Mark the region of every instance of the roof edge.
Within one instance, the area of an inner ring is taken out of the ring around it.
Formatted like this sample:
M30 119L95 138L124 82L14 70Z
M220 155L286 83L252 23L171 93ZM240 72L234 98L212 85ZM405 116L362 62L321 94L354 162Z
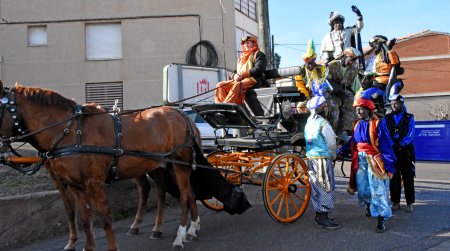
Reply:
M407 41L411 39L420 37L425 36L431 34L435 34L447 36L450 36L450 33L437 31L432 31L428 29L427 29L425 30L424 30L411 34L402 37L398 37L397 39L397 43Z

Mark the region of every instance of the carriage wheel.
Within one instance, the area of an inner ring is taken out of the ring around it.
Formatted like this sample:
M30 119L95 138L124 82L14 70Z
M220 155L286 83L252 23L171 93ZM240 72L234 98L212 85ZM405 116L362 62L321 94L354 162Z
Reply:
M266 172L263 184L263 198L265 207L270 216L276 221L287 223L295 222L305 211L309 203L311 186L309 182L307 165L297 154L287 153L278 156L272 161L267 171Z
M211 153L207 155L207 159L208 161L213 167L223 169L229 170L240 171L239 167L235 167L234 165L228 165L222 161L221 160L225 155L229 155L229 153L221 151L217 151ZM203 200L201 202L204 206L210 209L217 211L222 211L224 208L223 204L215 198L213 196L211 199ZM229 181L234 184L240 184L241 182L241 174L222 172L220 173Z

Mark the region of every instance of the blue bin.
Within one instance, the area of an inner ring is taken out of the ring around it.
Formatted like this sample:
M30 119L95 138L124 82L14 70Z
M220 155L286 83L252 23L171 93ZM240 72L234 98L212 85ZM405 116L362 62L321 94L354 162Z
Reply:
M416 156L416 160L444 161L450 161L450 121L446 120L441 121L415 121L415 136L414 143Z

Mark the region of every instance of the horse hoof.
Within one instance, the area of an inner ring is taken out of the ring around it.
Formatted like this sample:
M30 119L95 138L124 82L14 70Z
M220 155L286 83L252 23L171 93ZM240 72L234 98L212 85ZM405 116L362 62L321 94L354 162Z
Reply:
M190 241L196 241L197 240L197 236L189 235L189 233L186 237L186 241L192 242Z
M139 234L139 228L134 228L130 229L127 233L127 235L131 236Z
M65 248L64 251L75 251L75 248Z
M161 239L162 237L162 232L156 231L152 231L152 236L151 234L150 239Z

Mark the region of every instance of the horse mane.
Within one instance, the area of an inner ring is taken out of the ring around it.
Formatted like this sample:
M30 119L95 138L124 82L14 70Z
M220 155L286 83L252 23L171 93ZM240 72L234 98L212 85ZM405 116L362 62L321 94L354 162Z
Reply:
M83 111L87 113L102 112L106 112L107 110L100 105L96 103L85 103L87 104L83 104Z
M68 111L74 111L75 107L77 104L75 101L64 97L58 93L54 91L47 89L35 87L28 87L17 85L15 88L15 92L23 95L33 102L37 104L56 107L63 110ZM91 112L104 111L104 109L99 107L94 104L84 104L82 109L86 112Z

